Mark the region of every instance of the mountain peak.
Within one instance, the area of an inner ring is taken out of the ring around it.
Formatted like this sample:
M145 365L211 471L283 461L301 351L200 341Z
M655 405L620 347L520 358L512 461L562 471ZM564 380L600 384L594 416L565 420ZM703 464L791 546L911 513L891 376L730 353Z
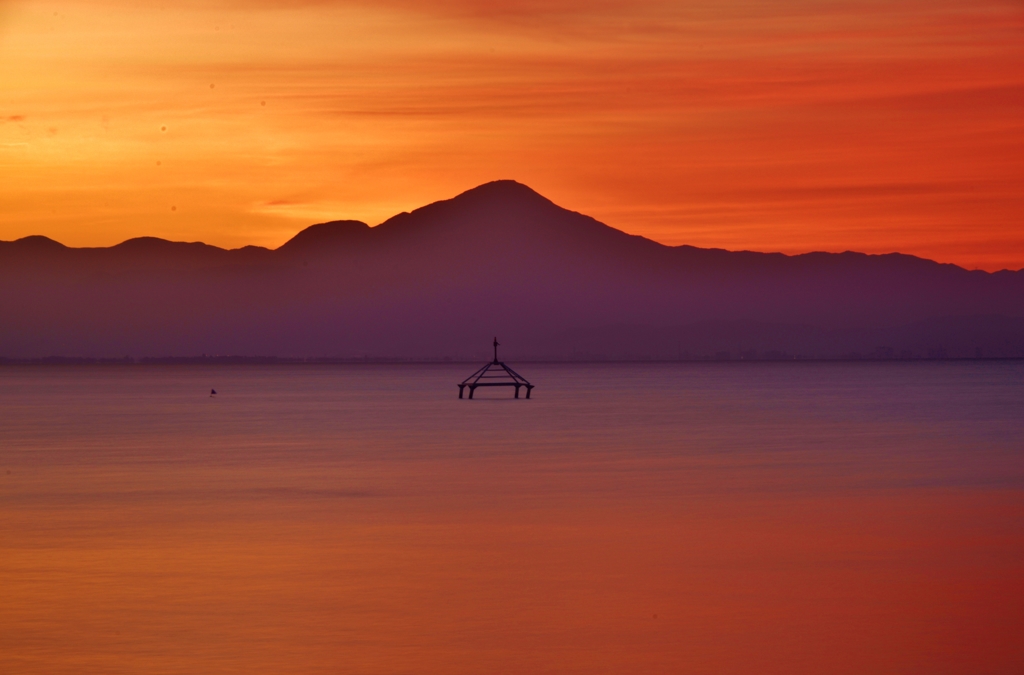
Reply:
M468 205L485 204L491 207L495 206L506 207L516 205L553 205L551 201L528 186L511 179L503 179L485 183L462 193L447 201L451 203Z
M374 229L381 235L387 237L408 238L420 245L432 238L448 247L467 248L485 240L490 245L515 246L523 250L550 250L552 246L566 246L579 250L596 247L605 247L610 240L618 241L629 235L575 212L564 209L526 185L513 180L498 180L479 185L452 198L432 203L411 212L398 214Z
M17 245L20 248L34 250L62 250L68 247L54 240L42 235L31 235L16 240L12 242L3 242Z
M289 252L306 251L323 251L333 249L361 239L370 232L370 226L361 221L351 220L340 220L316 224L305 228L284 244L277 250Z

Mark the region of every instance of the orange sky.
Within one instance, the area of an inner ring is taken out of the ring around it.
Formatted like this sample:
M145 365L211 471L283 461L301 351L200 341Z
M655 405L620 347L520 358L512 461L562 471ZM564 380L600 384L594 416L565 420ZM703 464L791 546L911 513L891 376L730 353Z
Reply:
M813 250L901 251L981 269L1024 268L1024 3L1019 0L793 0L775 1L556 0L428 1L234 0L184 2L91 0L45 2L0 0L0 240L43 233L70 245L109 245L141 234L226 245L278 245L310 222L354 217L373 223L497 178L515 178L567 207L665 243L798 252Z

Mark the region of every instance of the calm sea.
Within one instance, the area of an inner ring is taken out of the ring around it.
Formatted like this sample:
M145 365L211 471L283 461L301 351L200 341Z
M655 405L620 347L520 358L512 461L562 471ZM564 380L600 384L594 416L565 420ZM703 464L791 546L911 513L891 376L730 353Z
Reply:
M606 365L514 365L537 386L532 400L510 400L508 392L459 401L455 385L476 366L110 366L0 367L0 673L440 673L1020 673L1024 664L1024 362L917 362Z

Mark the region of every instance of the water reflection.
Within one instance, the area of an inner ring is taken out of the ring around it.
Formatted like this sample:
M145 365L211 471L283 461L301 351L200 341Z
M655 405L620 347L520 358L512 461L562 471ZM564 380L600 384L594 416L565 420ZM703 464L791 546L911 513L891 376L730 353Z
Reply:
M1024 596L1024 367L1019 363L721 364L566 366L531 364L532 400L460 400L453 386L466 366L70 367L0 369L0 671L43 673L244 673L1012 672L1024 663L1019 633Z

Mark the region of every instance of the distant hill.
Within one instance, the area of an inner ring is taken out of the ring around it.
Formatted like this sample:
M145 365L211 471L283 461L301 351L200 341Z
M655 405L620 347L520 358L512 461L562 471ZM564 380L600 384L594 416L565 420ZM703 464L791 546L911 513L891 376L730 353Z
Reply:
M798 256L667 246L611 228L587 216L561 208L522 184L498 180L371 227L354 220L312 225L275 251L254 246L235 250L142 237L108 248L70 248L38 235L0 244L0 357L150 357L212 355L312 357L478 358L487 355L491 337L499 334L509 358L762 358L1024 357L1024 271L982 272L899 254L813 253Z

